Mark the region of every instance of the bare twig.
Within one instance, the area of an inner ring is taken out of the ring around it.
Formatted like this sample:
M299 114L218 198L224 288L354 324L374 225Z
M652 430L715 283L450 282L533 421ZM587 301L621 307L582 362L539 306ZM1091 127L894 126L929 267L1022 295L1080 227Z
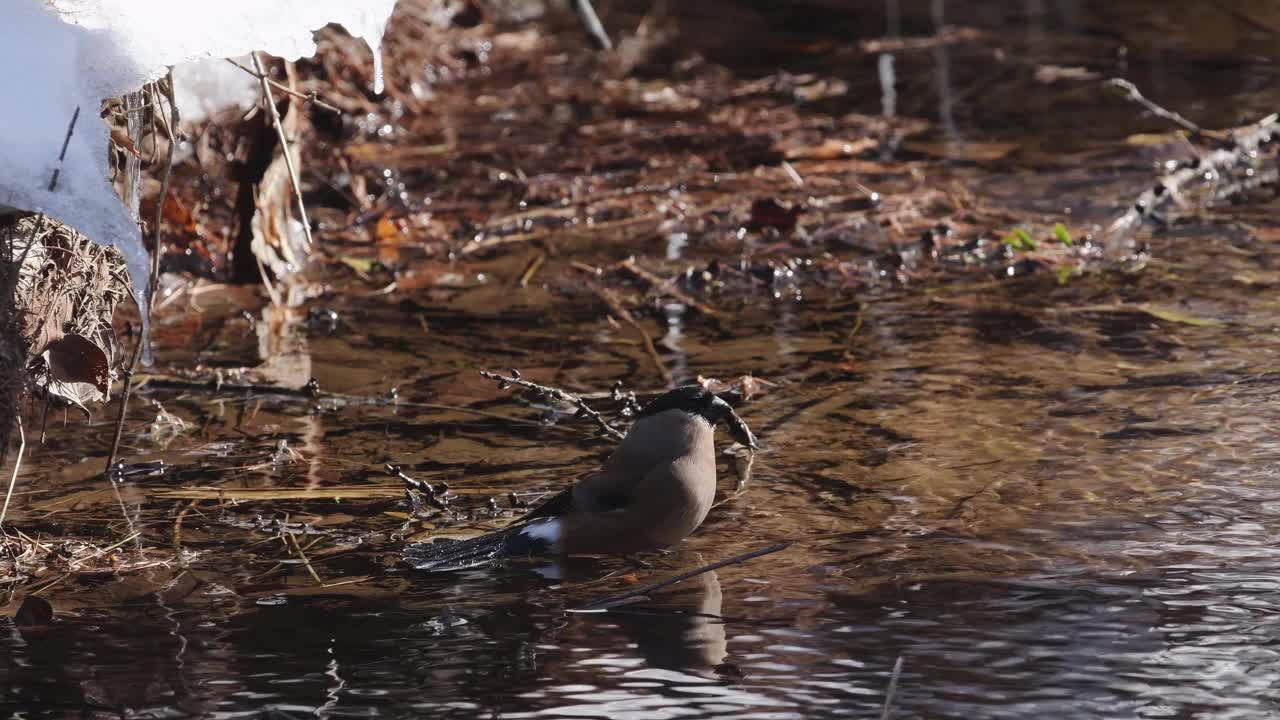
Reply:
M629 599L649 593L720 568L784 550L791 546L792 542L787 541L745 553L723 560L708 564L661 581L641 586L620 594L590 603L572 612L581 612L602 611Z
M342 110L320 99L315 91L308 93L302 93L262 75L230 58L226 58L227 62L261 81L265 79L273 88L309 103L313 104L322 109L335 114L342 114Z
M504 376L500 374L485 370L480 371L481 376L498 382L500 388L505 389L513 385L525 388L542 397L549 397L574 406L578 409L577 415L589 418L595 422L607 435L617 440L622 440L624 436L622 432L611 426L600 413L591 408L581 397L557 388L542 385L525 380L521 376L518 371L513 369L510 376Z
M80 565L105 555L122 546L126 543L137 538L141 534L135 531L121 540L111 545L101 549L78 561Z
M1107 254L1116 257L1129 252L1133 243L1133 236L1145 220L1151 219L1163 223L1171 222L1174 215L1189 208L1199 208L1277 181L1280 177L1270 154L1261 150L1280 136L1280 116L1272 114L1251 125L1232 130L1223 144L1159 177L1152 187L1142 192L1104 231L1102 243Z
M80 113L80 106L77 106L70 121L58 159L59 163L59 167L55 168L51 176L48 189L51 193L56 190L62 162L63 162Z
M114 476L112 469L115 464L122 439L124 420L132 387L132 379L140 357L144 338L139 336L130 357L129 367L124 370L123 385L119 411L116 420L112 446L107 460L106 473L115 486Z
M880 720L889 720L892 710L898 683L904 662L903 656L899 655L895 662L891 674L889 684L886 690L885 698L880 717Z
M160 191L156 204L155 224L153 230L154 240L148 306L150 310L159 279L161 252L161 225L163 218L163 212L174 162L174 154L176 143L175 133L179 119L174 94L172 71L163 83L156 83L153 87L153 93L156 86L164 87L165 98L169 102L170 118L165 121L165 129L168 141L166 162L161 179ZM157 96L156 107L163 107Z
M598 49L608 50L612 49L613 45L598 16L589 0L574 0L573 4L575 12L584 30L591 39Z
M292 533L286 533L285 536L292 544L293 548L309 573L318 585L324 586L324 582L318 574L307 557L297 540Z
M163 90L168 103L170 116L164 125L169 142L165 167L162 175L160 193L157 199L155 225L153 229L153 251L148 289L147 308L148 316L153 311L154 297L159 280L161 246L161 224L163 216L164 201L167 195L176 144L175 130L179 123L179 116L174 97L172 71L163 82L156 85ZM114 493L130 532L137 545L141 546L140 535L135 529L122 495L114 468L122 440L123 430L128 405L132 390L132 380L146 344L150 340L144 335L140 335L131 354L129 364L124 373L120 406L115 425L113 440L106 467L106 475L113 488ZM156 98L154 107L162 107ZM156 93L156 86L151 91Z
M276 130L292 186L308 250L313 247L311 228L303 199L299 176L292 157L288 139L285 132L271 92L271 86L258 53L254 52L252 56L255 68L259 75L264 99Z
M377 406L393 406L403 408L434 410L459 413L525 425L540 426L540 422L467 407L435 403L412 402L386 396L376 397L326 392L313 387L293 388L257 383L231 383L214 380L201 381L155 375L144 375L138 389L152 388L230 396L239 396L243 401L265 397L310 402L327 401L344 405Z
M798 187L802 188L805 186L805 182L803 178L789 161L783 160L781 164L783 169L790 180Z
M1158 117L1168 120L1193 133L1201 133L1200 127L1180 114L1162 107L1144 96L1138 88L1130 81L1120 78L1112 78L1104 82L1104 87L1116 89L1129 100L1139 104Z
M25 436L21 414L16 415L16 422L20 441L18 451L3 505L0 509L0 529L3 529L3 524L15 486L25 447Z
M547 259L547 252L539 252L528 263L518 279L518 285L521 287L527 287L529 283Z

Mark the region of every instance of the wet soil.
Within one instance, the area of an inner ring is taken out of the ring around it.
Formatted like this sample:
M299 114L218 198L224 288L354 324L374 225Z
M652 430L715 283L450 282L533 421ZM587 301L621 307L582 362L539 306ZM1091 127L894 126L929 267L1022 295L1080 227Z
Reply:
M1079 74L1124 75L1201 124L1223 127L1277 107L1264 11L1131 2L1123 12L1098 3L823 3L703 3L670 11L670 39L629 73L609 80L565 23L444 30L440 54L471 47L475 69L442 78L443 63L404 71L391 93L432 90L435 111L397 115L392 102L348 128L318 129L312 182L326 291L295 310L271 307L258 287L173 281L156 320L156 361L128 414L119 502L103 472L116 406L85 420L55 411L25 462L6 525L24 532L19 562L3 564L8 620L0 620L0 710L25 717L880 717L895 662L903 662L888 717L1272 717L1277 711L1277 542L1280 537L1277 425L1275 200L1256 196L1141 233L1150 257L1137 273L1103 266L1082 240L1151 183L1154 161L1186 150L1173 142L1134 144L1131 134L1168 130ZM412 573L396 562L406 540L494 527L519 512L510 501L556 490L597 465L612 443L566 410L527 402L476 373L514 367L531 379L586 393L610 417L619 417L612 385L646 393L699 378L754 378L755 391L738 409L763 442L746 489L735 495L732 457L721 462L723 500L697 534L671 553L633 558L588 558L442 576ZM790 549L693 579L608 614L568 612L601 597L784 539ZM414 517L388 461L415 478L449 485L459 514ZM1014 253L997 239L1016 225L1040 230L1068 224L1078 245ZM945 220L937 247L987 241L948 258L920 246L921 233ZM611 28L636 28L644 14L625 2L605 16ZM928 38L951 31L956 40L882 50L866 41ZM347 203L320 190L333 178L368 191ZM897 77L892 108L877 81L887 55ZM33 595L52 604L53 623L18 608Z

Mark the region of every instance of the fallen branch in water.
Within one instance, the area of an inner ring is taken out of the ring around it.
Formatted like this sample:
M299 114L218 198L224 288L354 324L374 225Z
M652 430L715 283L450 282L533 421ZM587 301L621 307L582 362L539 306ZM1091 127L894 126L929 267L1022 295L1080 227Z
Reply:
M792 542L788 541L745 553L700 567L661 581L642 586L623 593L587 604L569 612L606 612L610 607L634 598L720 568L784 550L791 546Z
M1263 148L1280 140L1280 115L1272 114L1251 125L1230 130L1216 149L1203 152L1196 158L1183 161L1169 172L1157 178L1153 186L1141 193L1124 212L1109 224L1104 232L1102 244L1106 253L1113 258L1124 258L1132 254L1134 234L1146 219L1163 224L1171 223L1175 212L1207 208L1213 204L1265 185L1280 182L1280 172L1276 168L1273 154L1260 152ZM1194 132L1201 136L1210 136L1195 127ZM1125 88L1128 83L1117 86Z
M577 416L586 417L592 420L609 436L619 441L623 439L624 434L609 424L600 413L591 408L582 398L574 394L553 387L541 385L524 379L517 370L512 369L509 377L491 371L483 370L479 371L480 375L488 379L497 381L500 389L506 389L511 386L523 387L539 399L551 398L573 406L577 408Z

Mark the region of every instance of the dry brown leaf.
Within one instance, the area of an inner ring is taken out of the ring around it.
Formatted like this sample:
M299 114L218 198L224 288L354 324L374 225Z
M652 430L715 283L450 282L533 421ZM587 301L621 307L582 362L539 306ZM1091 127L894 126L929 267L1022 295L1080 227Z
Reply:
M974 162L989 162L1003 159L1018 149L1019 144L1010 142L936 142L908 141L903 143L903 147L908 151L950 160Z
M47 360L52 378L57 381L87 383L93 386L104 395L108 394L110 375L107 354L93 342L77 334L68 334L46 346Z
M873 138L867 137L853 140L847 140L836 138L829 138L817 145L786 149L785 154L788 159L829 160L853 156L875 148L879 146L879 141Z

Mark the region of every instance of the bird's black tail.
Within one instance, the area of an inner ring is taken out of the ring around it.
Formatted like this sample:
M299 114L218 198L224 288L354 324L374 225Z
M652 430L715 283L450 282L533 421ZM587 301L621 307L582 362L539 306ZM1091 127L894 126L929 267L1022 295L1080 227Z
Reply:
M435 542L416 543L406 546L402 556L405 563L414 569L435 572L457 571L489 565L509 558L539 554L547 551L550 546L545 540L529 534L530 525L521 525L485 535L460 541L446 541L438 538Z

